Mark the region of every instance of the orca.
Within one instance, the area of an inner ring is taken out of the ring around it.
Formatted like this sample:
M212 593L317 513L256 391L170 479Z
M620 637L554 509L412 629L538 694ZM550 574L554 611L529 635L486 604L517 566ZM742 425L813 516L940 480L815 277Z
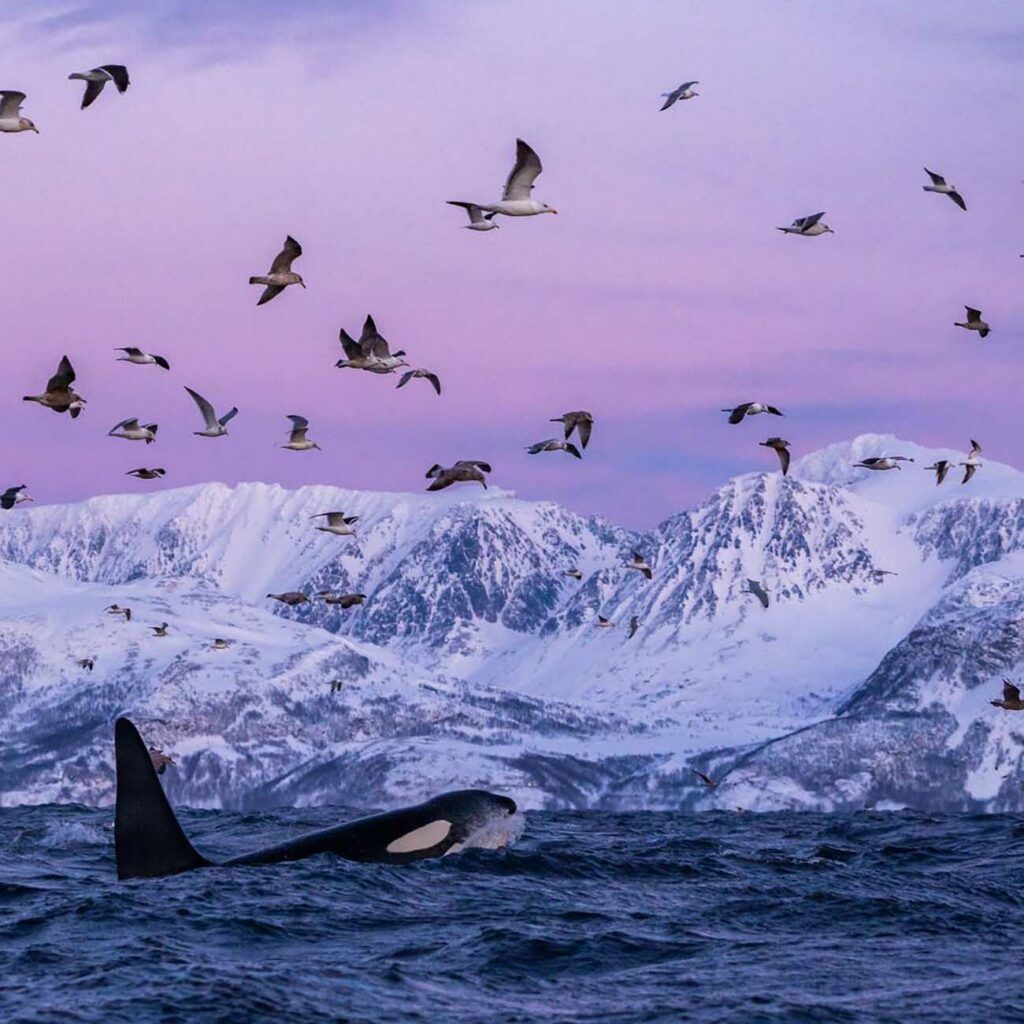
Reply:
M461 790L443 794L420 804L355 820L262 850L215 864L197 852L184 833L159 782L148 751L136 727L127 718L118 718L115 725L116 793L115 820L115 845L118 879L163 877L199 868L274 864L298 860L326 852L350 861L401 864L457 852L474 831L517 813L516 803L510 798L480 790Z

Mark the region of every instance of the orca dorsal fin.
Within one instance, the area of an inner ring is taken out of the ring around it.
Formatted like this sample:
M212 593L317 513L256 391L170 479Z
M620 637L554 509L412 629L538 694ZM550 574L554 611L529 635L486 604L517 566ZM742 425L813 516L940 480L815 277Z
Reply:
M180 827L156 774L148 751L135 726L127 718L118 718L115 725L116 789L115 830L115 844L118 878L160 877L210 865L208 861L196 852Z

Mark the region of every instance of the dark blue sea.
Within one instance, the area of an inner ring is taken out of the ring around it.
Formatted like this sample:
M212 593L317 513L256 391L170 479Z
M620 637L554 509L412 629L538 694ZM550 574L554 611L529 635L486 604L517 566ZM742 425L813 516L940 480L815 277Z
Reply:
M53 806L0 811L0 1021L39 1024L181 1022L487 1022L823 1022L1024 1022L1024 822L1013 816L950 817L905 813L829 816L805 814L530 813L519 842L504 850L477 850L401 868L350 864L327 856L274 867L203 870L160 880L115 881L110 810ZM201 851L214 858L257 848L347 817L335 809L258 813L182 812L182 823Z

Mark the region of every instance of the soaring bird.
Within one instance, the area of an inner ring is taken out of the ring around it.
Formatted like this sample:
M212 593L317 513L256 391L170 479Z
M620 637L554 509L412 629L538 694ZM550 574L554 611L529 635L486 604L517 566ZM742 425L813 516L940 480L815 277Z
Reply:
M210 437L218 437L227 435L226 424L237 415L239 409L235 407L218 419L212 405L204 398L196 392L185 386L186 390L196 404L204 419L205 427L202 431L194 431L195 436Z
M279 594L267 593L267 597L293 607L304 603L308 603L309 599L306 595L300 592L284 592Z
M78 659L77 663L79 667L90 672L94 670L95 658L93 657L86 657Z
M900 462L914 462L913 457L893 456L882 456L880 457L868 457L853 465L858 468L863 468L874 471L901 470Z
M661 94L665 101L660 110L663 111L668 109L678 101L690 99L700 94L690 88L700 82L698 81L690 81L682 84L673 91Z
M438 375L426 369L419 368L410 370L404 373L395 388L403 388L410 381L414 379L427 379L439 397L441 394L441 384Z
M759 442L760 446L765 446L775 450L779 458L783 475L787 475L791 459L789 451L790 442L777 437L772 437L763 442Z
M984 339L991 331L990 325L982 319L981 311L973 307L965 306L966 316L965 322L954 322L954 325L969 330L978 332L979 336Z
M260 284L266 286L257 303L258 306L267 303L288 286L296 284L306 287L301 276L291 270L292 262L303 254L301 245L289 235L286 239L283 248L275 258L267 275L249 277L249 284Z
M308 439L307 434L309 422L305 417L290 413L287 417L292 423L292 428L288 442L280 447L290 450L300 451L313 450L322 450L318 444Z
M339 594L335 594L330 591L322 591L318 593L328 605L335 605L344 610L354 606L360 605L365 602L367 595L361 593Z
M615 624L613 621L599 614L597 617L597 624L598 628L613 628Z
M341 691L343 687L343 682L340 680L333 680L329 682L330 688L330 692L334 694Z
M152 636L162 638L168 636L168 629L169 625L166 621L159 625L155 625L148 627L153 631Z
M76 378L75 371L67 356L63 355L56 373L47 383L45 392L40 395L25 395L22 400L35 402L60 413L69 412L72 419L77 418L87 401L73 391L72 386Z
M931 179L932 184L928 185L922 186L923 190L946 195L957 205L966 212L966 205L964 200L955 187L947 183L944 177L933 172L925 167L924 169Z
M132 615L131 609L128 607L121 608L118 604L113 604L105 609L106 612L110 614L122 616L125 620L127 622L131 621Z
M1019 688L1012 684L1009 680L1004 678L1003 681L1003 696L1002 700L991 700L990 704L1008 711L1019 711L1024 710L1024 701L1022 701Z
M14 508L18 504L35 500L25 492L27 485L23 485L8 487L0 496L0 509L7 510Z
M478 205L474 203L457 201L448 201L450 205L457 206L466 209L469 219L469 223L462 226L466 229L481 232L497 229L500 225L494 221L496 214L495 212L484 213Z
M326 518L327 525L315 527L318 531L327 532L339 536L355 536L356 532L352 527L358 520L359 516L345 516L344 512L338 511L332 511L313 515L309 518L313 519L322 517Z
M393 373L402 366L407 366L408 362L403 358L406 354L403 349L391 354L388 342L380 335L372 316L368 314L364 323L360 339L356 342L342 327L339 332L339 338L346 356L335 364L337 368L349 368L360 369L379 374Z
M545 452L563 451L581 460L582 456L577 446L566 440L552 439L548 439L533 444L525 449L528 453L532 455Z
M692 767L693 772L698 778L709 790L715 790L719 783L712 779L706 774Z
M535 180L543 170L539 157L531 147L521 139L517 139L516 162L507 179L501 201L491 204L478 203L472 204L482 211L510 216L528 216L546 213L558 213L552 207L531 198ZM462 201L447 201L452 205L463 207L467 205Z
M138 418L129 418L118 423L108 431L108 436L135 441L144 441L147 445L155 441L158 428L157 424L140 425Z
M590 412L583 410L569 411L560 417L552 418L550 422L561 422L564 427L564 435L567 441L576 429L582 449L586 449L591 435L594 419Z
M639 572L648 580L652 580L653 570L641 552L633 552L631 561L623 563L625 568Z
M578 569L575 568L564 571L564 575L578 581L582 580L584 574Z
M147 353L136 347L123 347L114 349L125 354L122 356L118 357L117 361L126 361L138 365L156 365L166 370L170 369L169 363L163 356Z
M125 66L109 64L101 66L84 73L73 73L68 76L69 80L83 80L87 82L81 105L81 109L88 107L100 94L108 81L113 81L119 93L123 94L128 88L130 84L128 72Z
M776 228L782 232L811 237L821 235L825 233L834 233L830 227L821 222L824 212L814 214L796 219L790 226Z
M778 416L784 415L777 407L759 402L746 402L732 409L722 409L722 411L731 413L727 422L734 425L738 424L746 417L761 414L768 414Z
M977 470L982 464L980 460L982 449L978 442L972 439L971 442L971 449L965 461L959 464L965 468L965 474L961 484L965 484L970 480Z
M747 587L744 592L752 595L756 597L766 610L769 606L769 596L760 581L749 579L747 581Z
M176 763L171 756L166 754L160 749L150 745L148 751L152 765L157 775L163 775L169 765L175 765Z
M146 480L156 479L164 476L167 472L162 468L137 468L126 473L126 475L131 475L139 479Z
M460 460L450 467L444 467L435 463L425 474L428 479L432 479L432 483L427 487L427 491L439 491L459 482L478 482L487 490L486 474L491 472L490 464L477 460Z
M937 461L932 465L928 467L924 467L926 471L933 471L936 475L936 486L941 485L944 481L953 464L951 461L943 459Z
M15 133L27 131L39 133L38 129L32 121L20 116L20 108L27 96L22 92L11 90L0 90L0 133Z
M227 650L235 641L217 637L211 642L211 648L215 650Z
M639 626L639 618L636 614L630 617L627 639L632 639L637 633Z

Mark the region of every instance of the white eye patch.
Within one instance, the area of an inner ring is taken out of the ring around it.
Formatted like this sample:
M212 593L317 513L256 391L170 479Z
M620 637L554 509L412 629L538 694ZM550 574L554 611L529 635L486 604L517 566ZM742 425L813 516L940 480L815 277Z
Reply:
M448 836L452 826L451 822L444 819L439 819L399 837L387 845L386 852L393 854L398 854L414 852L430 848L438 844Z

